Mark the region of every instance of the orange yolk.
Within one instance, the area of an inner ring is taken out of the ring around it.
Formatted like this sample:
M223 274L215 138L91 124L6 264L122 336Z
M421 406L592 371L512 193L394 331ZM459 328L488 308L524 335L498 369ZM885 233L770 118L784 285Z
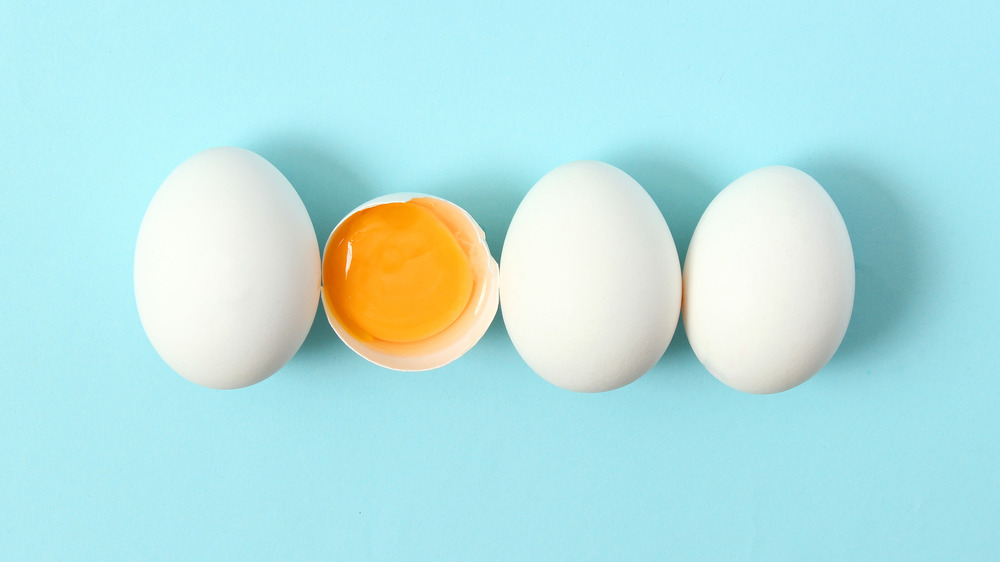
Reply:
M421 204L420 198L406 202L381 204L361 210L347 218L335 231L329 243L323 263L324 290L328 305L350 333L362 341L380 340L401 343L420 341L442 332L460 316L472 297L474 281L469 259L449 225L433 212L431 203Z

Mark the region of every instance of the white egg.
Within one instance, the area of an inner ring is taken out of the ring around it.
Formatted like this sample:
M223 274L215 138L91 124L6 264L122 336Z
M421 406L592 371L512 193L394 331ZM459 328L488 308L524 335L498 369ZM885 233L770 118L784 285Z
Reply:
M318 244L308 212L293 187L275 167L258 155L240 148L222 147L204 151L189 158L169 175L152 199L141 224L136 245L134 267L135 298L141 322L154 348L169 366L184 377L200 385L220 389L244 387L259 382L279 370L301 346L315 317L320 294L320 260Z
M813 376L831 359L844 337L852 311L855 285L852 245L843 218L825 190L812 177L794 168L776 166L759 169L740 177L718 194L703 214L692 237L684 267L683 321L691 347L709 372L725 384L742 391L759 394L780 392L796 386Z
M666 222L648 193L625 172L603 162L581 161L562 165L540 179L523 199L511 222L501 256L501 310L507 330L518 353L537 374L557 387L582 392L605 392L629 384L651 369L666 350L678 323L681 294L681 272L676 247Z
M350 213L335 227L324 248L322 300L329 322L342 341L360 356L380 366L402 371L421 371L441 367L461 357L481 339L494 319L499 305L499 271L489 249L484 232L469 213L452 202L426 194L397 193L379 197L361 205ZM412 221L409 215L402 221L387 220L387 208L401 206L417 213L425 222ZM442 263L428 259L443 247L458 261ZM460 288L441 289L456 277L465 277L468 283ZM436 306L442 298L450 306L450 314ZM396 337L388 338L385 331L394 332ZM382 237L372 235L377 230L383 233Z

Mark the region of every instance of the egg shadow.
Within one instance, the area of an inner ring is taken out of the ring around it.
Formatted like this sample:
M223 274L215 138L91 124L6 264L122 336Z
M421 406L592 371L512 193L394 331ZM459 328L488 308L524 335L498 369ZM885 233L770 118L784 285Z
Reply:
M358 205L375 196L374 190L346 160L337 156L331 142L314 135L286 133L262 137L247 147L265 158L278 168L295 188L302 200L312 220L321 252L329 235L338 222ZM337 347L338 339L328 322L323 307L319 305L312 325L306 339L296 355L308 359L313 359L318 355L329 354L331 348Z
M606 161L620 168L631 176L646 189L666 220L677 248L680 263L683 265L693 232L704 211L715 196L724 186L714 186L690 164L667 155L677 153L668 149L658 149L646 147L635 147L616 156L608 157ZM678 318L678 325L669 346L651 375L661 371L668 373L681 372L692 374L698 372L701 367L689 344L682 321Z
M456 174L449 181L413 186L413 190L441 197L454 203L468 212L484 231L491 255L499 263L504 242L511 221L521 201L536 180L525 176L516 176L506 172L494 170L474 170ZM502 318L502 311L500 309L487 331L478 345L511 345Z
M919 231L898 200L903 189L883 171L859 158L834 154L809 158L796 165L814 177L828 192L840 211L848 228L855 258L856 288L852 316L844 339L832 363L841 358L872 355L888 340L893 330L900 325L916 306L923 265L918 249L922 246L918 238Z

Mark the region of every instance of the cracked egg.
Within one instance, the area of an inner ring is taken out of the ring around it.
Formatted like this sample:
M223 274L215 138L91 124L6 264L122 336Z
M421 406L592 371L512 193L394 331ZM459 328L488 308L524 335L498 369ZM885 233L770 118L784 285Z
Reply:
M449 201L424 194L399 193L376 198L358 207L339 223L330 236L324 250L322 269L322 301L330 324L347 346L366 359L380 366L403 371L421 371L443 366L458 358L474 346L485 333L497 313L499 298L499 271L486 242L484 233L469 213Z

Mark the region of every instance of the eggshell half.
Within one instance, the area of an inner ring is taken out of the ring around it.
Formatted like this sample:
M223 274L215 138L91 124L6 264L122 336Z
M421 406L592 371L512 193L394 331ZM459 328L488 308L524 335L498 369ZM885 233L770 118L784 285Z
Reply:
M454 322L440 333L421 341L402 343L387 342L375 339L361 339L350 332L335 312L325 292L322 295L323 306L331 326L343 342L360 356L377 365L399 371L421 371L439 368L456 360L470 350L484 335L495 317L499 304L499 276L498 265L491 255L484 232L472 216L458 205L444 199L421 193L404 192L385 195L371 200L352 210L334 229L327 241L324 254L329 251L339 227L349 218L360 211L383 204L405 202L417 199L430 199L436 201L436 212L445 213L451 226L460 231L459 239L474 271L475 284L472 297L466 308Z
M501 257L501 312L510 338L522 358L540 377L561 388L582 392L605 392L629 384L651 369L667 348L678 322L681 296L681 273L676 247L666 222L648 193L626 173L603 162L581 161L562 165L541 178L523 199L510 224Z
M697 225L688 250L684 270L683 320L690 345L709 372L732 388L751 393L776 393L795 387L814 375L831 359L846 333L853 306L855 276L852 246L844 220L830 196L812 177L792 167L774 166L751 171L725 188L710 204Z
M220 389L244 387L259 382L279 370L301 346L316 314L320 289L320 260L318 244L309 215L294 188L276 168L258 155L240 148L223 147L206 150L189 158L169 175L152 199L141 224L135 249L134 272L135 298L141 322L153 346L167 364L184 377L200 385Z

